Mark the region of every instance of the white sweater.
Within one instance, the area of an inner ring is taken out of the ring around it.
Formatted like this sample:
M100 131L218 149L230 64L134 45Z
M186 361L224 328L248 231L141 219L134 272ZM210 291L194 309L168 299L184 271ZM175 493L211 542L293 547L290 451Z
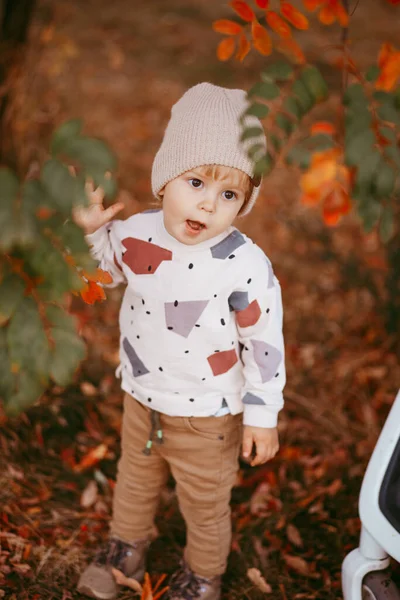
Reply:
M116 220L86 237L94 257L100 262L99 266L111 274L114 286L122 282L127 284L120 312L120 350L122 389L150 408L172 416L208 416L216 414L222 404L227 404L232 415L244 411L244 425L276 427L278 413L283 404L282 392L285 382L284 348L282 330L282 306L280 286L263 251L233 226L215 238L193 245L182 244L165 230L162 210L152 210L137 214L124 221Z

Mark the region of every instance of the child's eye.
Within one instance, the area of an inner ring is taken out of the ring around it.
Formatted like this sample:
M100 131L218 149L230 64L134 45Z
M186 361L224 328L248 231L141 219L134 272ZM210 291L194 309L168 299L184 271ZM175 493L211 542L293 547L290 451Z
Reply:
M230 190L228 190L224 192L224 194L228 195L224 197L228 200L236 199L237 198L237 194L234 192Z
M189 181L193 187L198 188L201 186L202 182L201 180L194 178L190 178Z

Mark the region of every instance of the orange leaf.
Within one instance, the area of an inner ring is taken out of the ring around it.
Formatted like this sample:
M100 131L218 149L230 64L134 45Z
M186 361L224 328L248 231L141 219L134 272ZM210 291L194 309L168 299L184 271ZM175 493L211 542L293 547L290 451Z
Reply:
M39 207L36 212L36 215L39 220L45 220L49 218L54 212L54 210L47 207Z
M113 282L112 276L108 272L103 270L99 268L98 267L94 273L88 273L85 271L82 272L82 274L88 281L97 282L103 284L109 284Z
M324 3L324 0L303 0L304 5L306 9L312 12L314 11L320 6Z
M309 22L307 18L291 4L288 2L283 2L281 5L281 13L292 25L298 29L302 30L306 30L309 26Z
M235 38L230 37L224 39L218 44L217 51L217 58L221 61L227 61L232 55L235 49Z
M298 64L304 64L306 61L304 54L301 48L297 42L292 38L285 39L281 39L278 43L276 47L277 50Z
M265 56L271 54L272 48L272 44L271 39L267 31L264 27L259 24L257 20L252 21L252 34L254 47L258 50L259 53Z
M242 30L242 26L236 22L226 19L222 19L213 22L212 27L216 32L228 35L234 35L239 34Z
M141 597L141 600L152 600L153 596L152 594L152 590L150 578L148 573L146 571L144 578L143 589Z
M235 12L246 22L252 22L255 17L254 11L252 9L246 2L239 0L235 0L231 2L230 1L230 5Z
M73 467L73 470L77 472L81 472L86 469L90 468L104 458L107 452L108 448L106 444L100 444L95 448L91 450L82 458L80 462Z
M331 25L335 20L335 15L334 11L332 7L328 5L325 5L321 10L319 14L319 19L323 25Z
M274 11L268 11L266 15L266 21L273 31L274 31L279 35L284 38L288 38L292 36L291 28L287 24L280 16L279 14Z
M89 304L93 304L98 301L102 301L106 299L106 295L105 294L104 289L95 282L89 281L80 292L80 294L85 303Z
M74 258L70 255L65 255L64 257L66 262L71 266L75 266L76 264Z
M386 42L382 44L378 57L378 66L382 69L391 55L395 52L395 49L393 45L387 42Z
M256 0L256 4L262 9L267 9L269 5L269 0Z
M325 198L323 209L323 217L325 222L328 226L332 226L336 225L342 216L350 212L351 208L350 200L348 194L339 186L335 186L331 193Z
M240 35L239 42L239 47L236 56L237 59L242 62L247 55L251 48L251 44L243 33Z
M337 3L335 8L335 12L337 19L342 27L347 27L349 23L349 17L348 13L341 3L339 3L341 2Z
M320 121L313 124L310 129L311 134L313 135L323 133L321 134L334 135L335 133L335 128L332 124L332 123L325 121Z
M381 72L375 84L375 88L390 91L396 86L397 82L400 77L400 52L395 52L387 59L381 70Z

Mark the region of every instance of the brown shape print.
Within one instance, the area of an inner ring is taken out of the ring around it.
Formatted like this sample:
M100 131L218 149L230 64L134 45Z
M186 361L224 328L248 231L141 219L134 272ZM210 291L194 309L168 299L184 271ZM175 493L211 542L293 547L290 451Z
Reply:
M261 315L261 310L257 300L252 301L246 308L241 311L236 311L236 316L237 324L241 327L248 327L254 325L259 319Z
M123 262L136 274L153 274L163 261L172 260L172 252L149 242L134 238L126 238L121 241L127 250L122 257Z
M235 349L231 349L231 350L214 353L207 358L214 375L215 376L222 374L228 371L238 362L238 358Z

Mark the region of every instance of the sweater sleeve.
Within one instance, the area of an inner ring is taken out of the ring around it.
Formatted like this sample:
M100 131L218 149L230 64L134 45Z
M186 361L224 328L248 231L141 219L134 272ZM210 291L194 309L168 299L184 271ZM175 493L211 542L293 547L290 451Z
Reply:
M99 262L99 268L109 273L113 280L112 282L105 287L115 287L121 283L126 283L126 279L122 267L122 245L119 233L123 221L114 220L95 231L94 233L86 235L85 238L89 246L91 256Z
M272 428L276 426L278 413L283 405L283 390L286 380L284 356L284 345L282 327L283 313L280 284L274 275L271 264L261 249L255 246L256 254L246 269L246 274L230 297L230 306L235 312L239 341L243 345L241 357L245 382L242 392L242 399L244 407L244 425Z

